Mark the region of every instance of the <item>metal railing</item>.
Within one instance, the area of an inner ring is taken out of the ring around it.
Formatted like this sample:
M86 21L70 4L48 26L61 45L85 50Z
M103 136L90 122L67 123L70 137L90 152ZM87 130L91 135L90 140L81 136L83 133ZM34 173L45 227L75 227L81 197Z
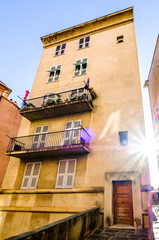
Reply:
M57 93L49 93L41 97L36 98L32 98L25 101L23 101L22 108L22 110L27 110L39 108L49 106L56 105L64 103L68 103L70 102L77 101L81 100L86 99L89 101L93 100L89 90L84 88L77 88L79 89L75 89L68 91Z
M44 150L60 146L79 145L79 144L86 145L86 143L81 140L81 132L83 128L78 128L80 129L75 129L62 131L56 132L47 133L31 135L21 137L11 138L7 149L7 152L13 152L22 151L33 150L44 149Z

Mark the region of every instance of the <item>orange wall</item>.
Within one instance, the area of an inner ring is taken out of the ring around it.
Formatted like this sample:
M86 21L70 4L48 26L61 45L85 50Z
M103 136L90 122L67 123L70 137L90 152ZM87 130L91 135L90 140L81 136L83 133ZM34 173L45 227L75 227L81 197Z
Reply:
M6 135L10 136L11 137L15 137L17 134L21 121L22 117L19 113L19 110L17 106L11 101L3 97L1 97L0 102L0 186L2 186L3 179L5 175L6 170L9 162L10 157L5 154L7 147L8 147L9 139Z

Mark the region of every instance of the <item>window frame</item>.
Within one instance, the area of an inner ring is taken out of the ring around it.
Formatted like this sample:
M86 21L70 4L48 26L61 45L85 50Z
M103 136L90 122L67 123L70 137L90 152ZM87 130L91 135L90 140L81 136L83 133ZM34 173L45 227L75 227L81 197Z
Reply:
M125 42L124 41L124 35L119 35L118 37L117 35L116 42L118 44Z
M83 49L89 47L90 47L90 35L79 39L78 50ZM89 41L86 41L86 40L89 36ZM80 43L80 42L83 38L83 43ZM88 43L88 46L85 45ZM81 46L83 47L80 47Z
M37 187L38 182L40 174L42 162L29 162L27 163L26 164L26 165L23 177L22 182L20 189L36 189ZM36 163L40 164L39 169L37 176L36 175L34 175L33 174L35 168L35 164L38 164ZM27 168L30 163L32 165L31 170L31 172L29 176L26 176L26 174ZM33 187L31 187L32 179L35 178L35 176L36 176L36 182L35 186ZM26 187L23 186L24 182L27 177L29 179Z
M87 74L88 61L88 57L84 57L86 58L79 59L77 59L75 64L73 65L75 65L74 74L73 76L76 77L81 76ZM78 66L80 66L80 69L78 70L76 70L77 65ZM86 64L86 68L83 68L83 65ZM85 60L83 59L86 59L86 62L82 62ZM85 73L82 73L82 71L84 71L85 69ZM75 74L78 72L79 72L79 74ZM78 63L76 62L81 61Z
M65 54L66 47L66 43L62 43L64 44L58 45L56 47L54 57L55 55L55 57L60 55ZM65 45L64 50L63 47L62 49L63 45ZM57 48L59 47L60 47L58 51ZM65 51L62 53L60 52ZM59 54L56 54L57 53Z
M50 70L48 72L49 72L49 76L47 82L48 83L56 82L59 81L60 76L61 72L62 64L58 64L58 65L51 66ZM59 74L56 74L58 70L59 72L60 70ZM51 73L53 73L53 76L51 76ZM56 69L52 70L51 69L55 68ZM51 79L52 78L51 82L49 79ZM56 78L58 79L55 79Z
M76 169L77 159L62 159L64 160L59 160L58 165L58 167L56 179L55 189L69 189L74 188L75 178L76 173ZM74 161L75 163L74 172L72 173L68 173L69 160L70 161ZM60 167L60 162L61 162L64 161L66 162L65 172L63 173L59 173ZM73 177L72 184L67 186L67 177L69 176L72 175ZM63 182L61 186L58 185L59 176L63 176L64 178L63 177Z

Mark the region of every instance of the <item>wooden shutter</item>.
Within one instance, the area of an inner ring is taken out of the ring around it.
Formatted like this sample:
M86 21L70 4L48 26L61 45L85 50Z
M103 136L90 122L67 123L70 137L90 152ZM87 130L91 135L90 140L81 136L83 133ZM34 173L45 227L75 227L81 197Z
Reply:
M33 138L32 149L43 148L45 146L45 142L46 140L47 134L43 134L43 133L47 133L48 131L48 126L46 125L42 126L40 126L36 127L34 135L35 135ZM42 134L44 135L41 135Z
M58 171L56 183L56 188L63 188L64 184L64 181L66 169L66 165L67 161L62 160L60 161L59 162Z
M27 163L25 170L25 171L21 187L21 189L35 189L37 186L37 184L40 172L41 164L41 162L38 162L34 163Z
M78 121L74 121L73 128L74 129L72 135L73 135L72 138L72 144L76 144L80 143L80 132L81 124L81 120L76 120Z
M41 162L36 162L38 163L34 163L32 171L32 175L30 179L30 189L36 189L37 185L40 172L41 164Z
M64 136L64 141L63 145L69 145L72 139L72 131L65 131ZM65 130L72 130L73 126L73 121L69 121L71 122L67 122L66 125Z
M75 173L76 167L76 160L72 159L73 160L63 160L59 161L58 171L57 176L56 184L56 188L73 188L74 186Z
M75 173L76 165L76 160L70 160L68 161L67 162L67 167L66 172L67 170L66 174L65 181L65 188L73 188L74 186Z

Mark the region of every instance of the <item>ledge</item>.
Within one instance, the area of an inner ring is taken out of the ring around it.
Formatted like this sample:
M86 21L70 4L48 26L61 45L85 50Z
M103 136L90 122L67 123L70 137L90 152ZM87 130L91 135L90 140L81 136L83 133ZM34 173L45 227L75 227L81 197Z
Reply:
M9 206L1 207L0 205L0 211L3 212L33 212L50 213L59 213L74 214L88 210L85 208L77 208L71 207L69 208L65 207L61 208L49 207L29 207L25 206L21 207L17 206Z
M108 28L114 27L132 22L133 22L133 7L131 7L126 9L98 18L72 27L44 36L40 38L43 43L43 47L45 48L50 46L53 45L79 37L86 34L90 34L103 29Z
M89 187L91 188L85 188L69 189L43 189L27 190L22 190L6 189L2 189L0 190L0 194L62 194L79 193L104 193L104 187L91 187L93 188Z

